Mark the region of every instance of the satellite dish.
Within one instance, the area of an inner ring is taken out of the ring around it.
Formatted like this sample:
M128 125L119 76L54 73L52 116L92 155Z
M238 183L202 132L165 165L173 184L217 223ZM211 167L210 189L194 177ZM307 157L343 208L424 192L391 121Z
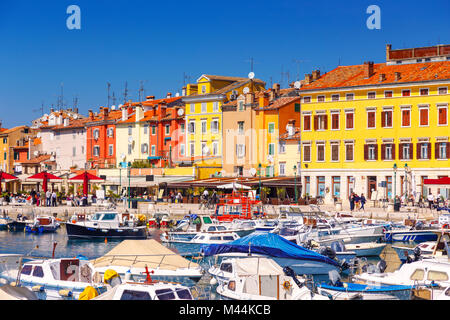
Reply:
M205 146L203 149L203 153L206 154L210 153L209 152L209 147Z
M253 79L255 76L254 72L250 72L248 75L249 80L250 79Z
M301 85L300 81L296 81L294 84L294 86L297 90L298 89L302 86Z
M40 138L41 136L41 132L38 132L37 134L37 138Z
M250 170L250 174L253 176L255 176L257 172L255 168L251 168Z
M39 152L36 150L35 152L34 150L34 155L37 156L38 156Z
M123 161L125 159L125 155L123 152L120 156L120 157Z
M178 116L183 116L184 114L184 109L180 108L180 110L179 108L177 112Z
M112 105L111 108L111 110L116 110L116 106L114 105Z
M179 97L179 93L177 92L175 95L175 97Z
M133 141L133 137L131 136L129 136L128 141L130 143L134 142Z
M273 163L273 159L272 155L268 155L268 157L267 158L270 163Z
M250 91L248 87L246 87L243 89L243 93L246 94L250 92L248 91Z
M51 160L52 162L56 160L55 159L54 156L51 156L50 158L50 162Z

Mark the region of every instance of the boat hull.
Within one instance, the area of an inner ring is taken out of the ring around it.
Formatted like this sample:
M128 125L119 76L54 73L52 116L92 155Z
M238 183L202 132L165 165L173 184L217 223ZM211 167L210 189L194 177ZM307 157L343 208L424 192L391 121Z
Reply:
M25 228L26 224L26 222L16 221L14 221L10 223L9 222L8 227L9 231L16 232L23 232Z
M106 238L115 239L147 239L147 226L141 226L133 228L132 227L118 228L98 228L83 226L71 223L66 223L66 231L69 239L96 239L94 238L102 239Z
M432 231L422 231L424 230L419 231L414 230L412 231L386 231L385 236L385 242L412 242L419 243L429 241L437 241L437 234Z

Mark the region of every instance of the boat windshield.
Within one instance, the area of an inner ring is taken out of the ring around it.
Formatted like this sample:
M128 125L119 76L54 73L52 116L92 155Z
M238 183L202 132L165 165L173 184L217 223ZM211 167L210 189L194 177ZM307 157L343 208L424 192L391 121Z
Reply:
M212 221L210 217L203 217L203 223L206 224L212 224Z
M174 300L175 298L174 292L169 288L165 288L167 289L160 289L155 291L156 294L159 300Z
M224 231L227 229L223 226L217 226L217 230L220 231Z
M142 291L128 290L124 290L123 292L120 300L152 300L150 295L148 292Z
M108 220L114 220L116 216L116 214L112 213L107 213L103 215L102 219L103 221Z
M186 289L182 288L177 288L176 291L177 294L180 299L188 300L192 300L192 297L190 291Z

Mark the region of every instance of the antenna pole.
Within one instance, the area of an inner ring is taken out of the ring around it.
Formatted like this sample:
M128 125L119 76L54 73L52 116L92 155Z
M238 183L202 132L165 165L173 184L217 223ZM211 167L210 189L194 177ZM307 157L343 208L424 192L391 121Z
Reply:
M110 89L111 85L108 81L107 83L107 87L108 97L107 107L109 108L110 104Z

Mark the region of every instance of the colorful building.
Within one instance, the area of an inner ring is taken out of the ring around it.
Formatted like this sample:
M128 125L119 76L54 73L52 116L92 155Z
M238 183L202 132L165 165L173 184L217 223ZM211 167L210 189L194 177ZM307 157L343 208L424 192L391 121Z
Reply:
M223 130L222 105L228 101L237 99L239 95L243 93L244 88L248 88L249 92L258 91L264 89L265 84L262 80L236 77L230 77L211 75L203 75L198 79L196 84L188 84L185 90L185 95L182 101L186 103L186 110L185 121L187 129L186 132L186 158L198 166L208 170L208 174L217 174L221 171L223 154L222 145Z
M11 174L15 174L15 166L14 164L17 157L18 159L18 151L13 148L20 147L22 148L26 146L29 138L32 134L32 130L27 126L19 126L13 128L0 131L0 148L1 152L0 161L0 170Z
M448 175L450 171L448 110L449 98L448 88L450 83L450 46L442 46L397 50L393 50L389 44L386 49L386 63L367 62L361 65L341 66L321 76L317 71L306 77L306 84L301 88L302 104L301 108L302 118L301 129L302 151L302 163L301 172L304 194L324 197L328 203L335 199L347 200L351 192L362 193L369 199L387 199L397 195L413 195L417 197L425 191L422 183L424 178L436 178ZM432 191L436 196L437 190Z

